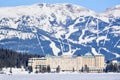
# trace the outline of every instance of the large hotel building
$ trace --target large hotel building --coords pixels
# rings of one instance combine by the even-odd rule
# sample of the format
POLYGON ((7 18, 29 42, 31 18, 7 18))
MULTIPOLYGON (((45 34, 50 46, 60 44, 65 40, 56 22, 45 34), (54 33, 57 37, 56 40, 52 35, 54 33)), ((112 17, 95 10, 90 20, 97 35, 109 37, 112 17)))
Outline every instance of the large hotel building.
POLYGON ((74 71, 72 70, 77 71, 84 71, 86 67, 89 69, 89 72, 102 72, 105 67, 105 59, 103 55, 101 54, 94 55, 94 57, 91 53, 87 53, 83 56, 49 56, 49 55, 45 57, 39 58, 30 58, 28 62, 28 66, 32 67, 33 71, 35 72, 37 69, 39 72, 42 71, 43 68, 47 68, 48 65, 51 69, 51 71, 55 71, 58 66, 60 67, 60 71, 74 71))

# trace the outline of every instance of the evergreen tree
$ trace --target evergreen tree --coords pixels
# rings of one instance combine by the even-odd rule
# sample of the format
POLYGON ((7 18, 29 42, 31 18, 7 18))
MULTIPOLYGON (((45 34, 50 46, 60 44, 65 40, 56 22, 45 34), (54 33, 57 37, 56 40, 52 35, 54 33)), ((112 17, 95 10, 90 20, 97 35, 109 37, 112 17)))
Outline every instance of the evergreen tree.
POLYGON ((12 68, 10 68, 10 72, 12 75, 12 68))
POLYGON ((113 66, 113 72, 117 72, 118 70, 118 66, 116 62, 113 66))
POLYGON ((84 72, 84 67, 82 67, 81 70, 81 72, 84 72))
POLYGON ((47 71, 46 67, 43 67, 42 69, 42 73, 45 73, 47 71))
POLYGON ((28 66, 29 73, 33 72, 33 70, 31 66, 28 66))
POLYGON ((56 72, 59 73, 60 71, 60 66, 58 65, 57 69, 56 67, 56 72))
POLYGON ((27 65, 28 63, 28 59, 32 57, 41 57, 39 55, 33 54, 24 54, 20 53, 7 49, 0 49, 0 68, 7 67, 15 67, 20 68, 22 64, 25 68, 26 67, 29 65, 27 65))
POLYGON ((50 73, 51 71, 50 65, 48 65, 47 68, 47 72, 50 73))
POLYGON ((106 72, 119 72, 120 70, 119 64, 117 63, 108 63, 106 67, 105 73, 106 72))
POLYGON ((75 72, 74 66, 72 72, 75 72))

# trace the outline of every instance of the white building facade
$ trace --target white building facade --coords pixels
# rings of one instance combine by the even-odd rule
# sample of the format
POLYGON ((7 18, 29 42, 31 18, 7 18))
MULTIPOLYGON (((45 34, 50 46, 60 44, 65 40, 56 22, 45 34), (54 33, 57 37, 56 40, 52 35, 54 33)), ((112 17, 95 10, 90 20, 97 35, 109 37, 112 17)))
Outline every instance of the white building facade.
POLYGON ((28 62, 28 66, 31 66, 34 72, 35 71, 37 70, 39 72, 42 72, 40 71, 44 68, 47 68, 47 66, 50 66, 51 70, 54 70, 55 71, 58 66, 60 67, 60 71, 74 71, 72 70, 77 71, 85 71, 86 66, 87 67, 90 73, 91 72, 102 72, 105 67, 105 59, 103 55, 101 54, 100 54, 93 56, 89 53, 88 53, 83 56, 48 56, 41 58, 30 58, 28 62))

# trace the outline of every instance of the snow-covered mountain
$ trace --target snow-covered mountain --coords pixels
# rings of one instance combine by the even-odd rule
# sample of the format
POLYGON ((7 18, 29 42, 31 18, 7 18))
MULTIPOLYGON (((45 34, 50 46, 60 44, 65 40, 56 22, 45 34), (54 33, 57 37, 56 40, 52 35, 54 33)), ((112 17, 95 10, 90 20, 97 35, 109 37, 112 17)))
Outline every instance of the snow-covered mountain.
POLYGON ((15 50, 19 52, 31 53, 35 53, 43 55, 49 54, 58 56, 59 55, 83 55, 88 52, 93 53, 91 54, 96 55, 100 53, 104 55, 105 55, 106 59, 119 58, 120 56, 120 9, 120 5, 107 9, 106 11, 102 13, 98 13, 80 6, 64 3, 66 4, 47 4, 43 3, 45 4, 36 4, 28 6, 7 7, 1 7, 0 10, 0 47, 3 48, 7 48, 15 50))

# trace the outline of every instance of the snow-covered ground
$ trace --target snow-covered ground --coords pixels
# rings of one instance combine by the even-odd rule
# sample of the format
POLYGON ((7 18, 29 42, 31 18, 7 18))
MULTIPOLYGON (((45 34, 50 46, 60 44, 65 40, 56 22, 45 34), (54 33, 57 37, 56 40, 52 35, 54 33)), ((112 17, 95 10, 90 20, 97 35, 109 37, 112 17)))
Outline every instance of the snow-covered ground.
POLYGON ((1 72, 0 70, 0 73, 7 74, 7 75, 11 74, 10 72, 11 70, 12 74, 29 74, 28 73, 28 71, 24 71, 26 70, 22 67, 23 68, 3 68, 1 72))
POLYGON ((0 74, 0 80, 120 80, 120 73, 46 73, 42 74, 14 74, 10 75, 4 74, 0 74))

